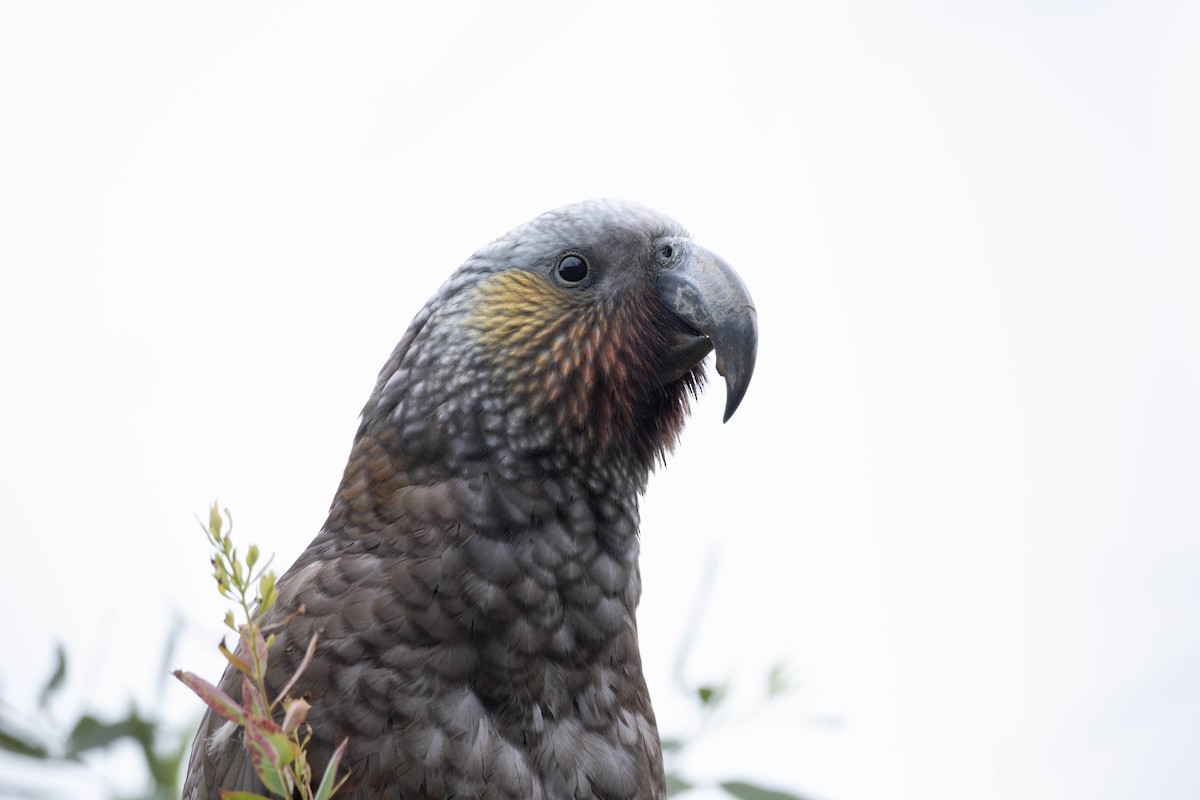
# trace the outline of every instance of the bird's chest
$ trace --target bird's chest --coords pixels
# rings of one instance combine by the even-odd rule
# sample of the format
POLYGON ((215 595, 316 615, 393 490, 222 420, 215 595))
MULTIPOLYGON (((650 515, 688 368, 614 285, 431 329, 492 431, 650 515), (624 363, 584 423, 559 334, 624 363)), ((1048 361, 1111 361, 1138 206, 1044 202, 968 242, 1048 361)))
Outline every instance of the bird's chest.
POLYGON ((460 540, 459 552, 450 555, 453 583, 469 640, 476 646, 479 658, 478 673, 488 695, 494 690, 506 697, 541 697, 554 704, 556 692, 580 681, 579 671, 591 668, 599 659, 611 663, 634 643, 634 614, 640 593, 636 548, 615 537, 593 518, 580 515, 578 519, 558 518, 520 530, 510 529, 501 537, 476 533, 460 540))
POLYGON ((437 585, 427 598, 441 620, 455 620, 454 626, 442 626, 452 639, 428 652, 465 652, 460 671, 452 676, 478 710, 483 722, 463 725, 463 736, 480 729, 498 752, 512 750, 521 766, 517 772, 542 788, 526 796, 559 797, 592 796, 593 786, 601 797, 638 797, 649 776, 661 770, 661 757, 638 654, 634 614, 640 590, 635 548, 613 546, 622 540, 595 518, 579 514, 575 520, 564 518, 491 537, 476 530, 458 538, 438 556, 437 585))

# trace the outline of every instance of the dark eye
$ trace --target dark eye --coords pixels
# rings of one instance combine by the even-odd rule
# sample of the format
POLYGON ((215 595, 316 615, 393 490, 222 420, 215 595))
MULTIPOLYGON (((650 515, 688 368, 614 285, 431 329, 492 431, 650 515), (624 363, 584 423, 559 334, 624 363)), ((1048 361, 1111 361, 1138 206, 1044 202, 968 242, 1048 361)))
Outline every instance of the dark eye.
POLYGON ((588 264, 581 256, 574 254, 569 254, 562 257, 558 264, 557 271, 559 276, 564 282, 572 284, 579 283, 587 277, 588 273, 588 264))
POLYGON ((677 248, 672 244, 668 242, 664 242, 658 246, 656 255, 660 264, 664 266, 669 266, 677 254, 677 248))

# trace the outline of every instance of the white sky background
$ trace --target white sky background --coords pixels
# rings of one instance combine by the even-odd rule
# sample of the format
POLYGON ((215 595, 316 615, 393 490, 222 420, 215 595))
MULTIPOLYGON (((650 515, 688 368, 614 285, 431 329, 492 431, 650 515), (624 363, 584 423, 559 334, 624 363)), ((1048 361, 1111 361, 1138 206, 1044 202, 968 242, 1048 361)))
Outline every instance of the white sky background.
MULTIPOLYGON (((1200 794, 1200 9, 1194 2, 861 2, 563 6, 559 4, 0 4, 0 505, 3 509, 1 698, 28 710, 62 639, 74 666, 61 717, 84 705, 112 715, 154 699, 163 639, 176 613, 189 623, 174 664, 216 675, 222 603, 207 576, 205 543, 194 518, 215 496, 234 510, 239 537, 290 563, 319 529, 376 372, 422 303, 472 250, 537 213, 587 196, 628 196, 671 214, 738 269, 757 299, 762 333, 758 370, 741 411, 722 427, 723 385, 711 383, 677 452, 643 501, 642 647, 663 730, 679 733, 697 721, 671 680, 672 662, 709 553, 718 553, 716 578, 687 674, 692 681, 732 679, 748 699, 770 664, 785 659, 799 687, 783 705, 704 741, 687 764, 693 777, 755 776, 830 800, 902 798, 1191 798, 1200 794)), ((166 714, 182 727, 200 714, 184 688, 167 686, 166 714)))

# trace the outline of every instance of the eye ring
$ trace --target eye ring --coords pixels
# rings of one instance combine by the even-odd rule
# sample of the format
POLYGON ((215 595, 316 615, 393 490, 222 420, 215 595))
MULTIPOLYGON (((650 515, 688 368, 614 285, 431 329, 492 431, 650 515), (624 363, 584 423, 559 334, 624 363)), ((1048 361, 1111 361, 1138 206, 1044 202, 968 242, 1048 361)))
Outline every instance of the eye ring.
POLYGON ((658 263, 665 268, 671 266, 680 256, 683 251, 683 248, 678 241, 671 241, 661 241, 656 248, 655 255, 658 263))
POLYGON ((559 260, 556 270, 557 277, 566 285, 578 285, 586 279, 590 271, 587 259, 581 254, 572 252, 564 254, 559 260))

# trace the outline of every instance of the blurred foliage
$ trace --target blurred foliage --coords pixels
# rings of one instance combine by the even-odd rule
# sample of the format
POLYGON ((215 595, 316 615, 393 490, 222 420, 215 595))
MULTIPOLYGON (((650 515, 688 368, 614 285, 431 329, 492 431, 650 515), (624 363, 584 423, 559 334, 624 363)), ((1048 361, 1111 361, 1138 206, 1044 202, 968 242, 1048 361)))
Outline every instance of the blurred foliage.
MULTIPOLYGON (((686 677, 686 666, 701 626, 706 600, 710 596, 718 561, 717 554, 714 549, 708 555, 698 588, 682 633, 681 643, 675 657, 673 674, 677 689, 699 706, 701 723, 698 728, 684 736, 662 739, 668 797, 680 797, 685 800, 687 793, 695 789, 718 788, 737 800, 808 800, 798 795, 764 787, 756 783, 738 780, 727 780, 705 783, 696 782, 685 774, 683 766, 687 752, 703 739, 720 730, 724 721, 721 714, 730 695, 729 682, 693 684, 686 677)), ((791 690, 785 664, 776 664, 768 672, 762 697, 763 704, 773 702, 791 690)))
MULTIPOLYGON (((130 742, 137 746, 145 765, 146 787, 136 795, 117 796, 122 800, 177 800, 180 794, 179 778, 190 740, 190 730, 172 729, 155 715, 144 716, 134 703, 125 716, 114 719, 102 719, 86 711, 70 724, 62 725, 56 720, 52 710, 55 698, 66 684, 68 673, 68 658, 62 644, 57 647, 55 668, 39 694, 36 715, 23 718, 7 704, 0 704, 0 749, 52 770, 65 764, 86 765, 85 757, 123 742, 130 742)), ((44 786, 0 785, 0 794, 17 797, 39 798, 48 796, 44 786)), ((172 630, 164 650, 164 661, 170 660, 180 628, 178 624, 172 630)))
MULTIPOLYGON (((326 798, 333 794, 336 759, 315 791, 311 789, 304 754, 304 700, 292 702, 285 691, 271 701, 262 682, 272 637, 253 622, 258 605, 266 610, 274 600, 275 576, 264 564, 255 571, 260 554, 252 545, 241 560, 230 538, 232 519, 226 527, 214 503, 205 531, 214 549, 213 576, 222 595, 238 604, 247 622, 236 626, 232 610, 225 617, 225 624, 238 633, 241 648, 234 654, 222 642, 220 651, 244 676, 248 685, 258 684, 241 706, 212 685, 189 673, 174 673, 221 715, 259 731, 268 770, 275 772, 263 784, 287 791, 287 786, 300 788, 308 798, 326 798)), ((51 770, 62 764, 86 764, 85 757, 123 742, 132 742, 144 758, 146 789, 134 795, 109 794, 115 800, 175 800, 180 797, 182 773, 195 725, 182 729, 168 725, 153 708, 147 717, 132 703, 126 716, 106 721, 86 712, 65 727, 56 721, 51 708, 69 678, 68 657, 61 643, 57 648, 54 667, 38 695, 37 713, 23 719, 10 707, 0 701, 0 749, 51 770)), ((683 669, 695 638, 716 559, 711 559, 676 658, 675 677, 679 689, 696 703, 702 720, 698 728, 685 736, 662 738, 668 796, 685 800, 688 793, 698 789, 719 789, 735 800, 807 800, 801 796, 743 780, 698 781, 683 770, 684 755, 699 741, 722 728, 722 711, 730 694, 728 683, 688 684, 683 669)), ((776 665, 766 676, 762 702, 770 703, 790 691, 784 665, 776 665)), ((33 799, 50 797, 45 785, 20 786, 0 784, 0 795, 33 799)), ((165 643, 162 674, 165 678, 182 625, 176 622, 165 643)))
MULTIPOLYGON (((689 689, 677 673, 681 687, 700 706, 702 722, 699 729, 686 736, 674 738, 663 738, 662 746, 667 774, 667 797, 685 796, 689 791, 702 788, 719 788, 732 797, 741 800, 807 800, 799 795, 765 787, 756 783, 739 780, 725 780, 707 783, 696 783, 684 775, 681 764, 687 751, 703 738, 721 727, 717 715, 731 692, 728 683, 700 685, 689 689)), ((767 675, 764 700, 768 702, 785 694, 789 689, 784 666, 780 664, 772 668, 767 675)))

